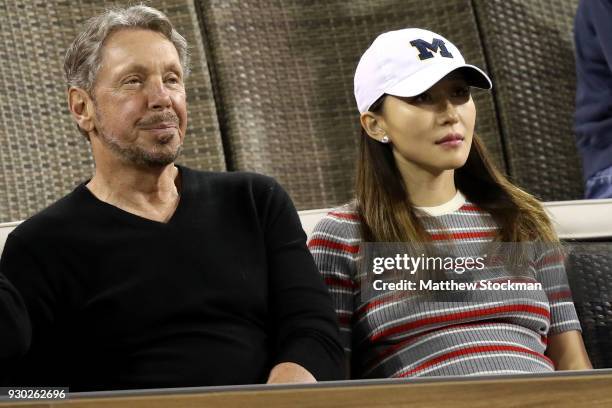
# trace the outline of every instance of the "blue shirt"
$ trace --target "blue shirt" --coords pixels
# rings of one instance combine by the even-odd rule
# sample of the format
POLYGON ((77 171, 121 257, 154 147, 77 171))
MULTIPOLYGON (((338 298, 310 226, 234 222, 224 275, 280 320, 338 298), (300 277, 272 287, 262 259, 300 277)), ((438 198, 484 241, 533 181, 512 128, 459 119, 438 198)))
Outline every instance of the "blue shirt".
POLYGON ((576 66, 577 76, 577 86, 575 124, 575 129, 578 147, 582 154, 585 179, 599 171, 612 165, 612 8, 612 0, 582 0, 579 4, 575 19, 576 66))

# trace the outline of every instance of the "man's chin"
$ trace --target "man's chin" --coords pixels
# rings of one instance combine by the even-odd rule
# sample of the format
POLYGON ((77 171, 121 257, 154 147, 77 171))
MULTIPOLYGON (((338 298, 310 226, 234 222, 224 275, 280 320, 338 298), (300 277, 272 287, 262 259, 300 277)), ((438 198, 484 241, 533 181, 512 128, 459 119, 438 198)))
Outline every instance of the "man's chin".
POLYGON ((173 163, 176 161, 180 153, 180 150, 172 154, 161 154, 151 155, 143 158, 142 163, 150 167, 164 167, 173 163))
POLYGON ((139 164, 152 168, 165 167, 173 163, 174 163, 175 159, 174 158, 166 157, 152 157, 154 158, 149 158, 142 160, 139 164))
POLYGON ((162 146, 165 146, 171 144, 175 140, 180 140, 180 136, 177 130, 171 129, 166 129, 165 131, 161 131, 155 134, 156 142, 158 144, 162 146))
POLYGON ((177 148, 171 151, 155 151, 153 152, 139 149, 135 150, 124 151, 123 158, 136 165, 145 167, 154 168, 165 167, 175 162, 181 153, 182 146, 178 146, 177 148))

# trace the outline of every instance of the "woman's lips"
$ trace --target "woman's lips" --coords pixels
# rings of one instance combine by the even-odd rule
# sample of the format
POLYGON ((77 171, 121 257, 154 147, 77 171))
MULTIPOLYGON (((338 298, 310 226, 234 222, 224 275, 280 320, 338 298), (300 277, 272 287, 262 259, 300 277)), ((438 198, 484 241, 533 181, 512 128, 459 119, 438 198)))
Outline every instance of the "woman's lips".
POLYGON ((450 133, 435 142, 435 144, 445 147, 454 147, 458 146, 462 144, 464 138, 461 134, 455 133, 450 133))
POLYGON ((437 144, 444 147, 456 147, 462 144, 463 142, 463 140, 459 139, 453 139, 455 140, 451 140, 440 143, 437 144))

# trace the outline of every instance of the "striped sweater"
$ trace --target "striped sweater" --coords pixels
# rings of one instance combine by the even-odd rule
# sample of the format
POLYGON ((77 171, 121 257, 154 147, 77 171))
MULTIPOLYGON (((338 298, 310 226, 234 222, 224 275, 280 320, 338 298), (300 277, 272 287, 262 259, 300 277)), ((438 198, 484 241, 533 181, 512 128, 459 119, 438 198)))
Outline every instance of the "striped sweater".
MULTIPOLYGON (((550 261, 535 260, 537 280, 542 283, 542 290, 530 291, 498 291, 494 297, 484 295, 469 302, 454 301, 450 302, 397 300, 397 295, 364 300, 360 293, 361 279, 357 266, 360 255, 360 223, 353 204, 349 204, 332 211, 317 224, 309 242, 309 247, 331 293, 339 319, 344 348, 351 363, 351 378, 378 378, 546 372, 555 370, 554 364, 545 354, 548 336, 570 330, 581 330, 565 277, 563 262, 557 258, 550 261), (550 274, 563 276, 562 284, 546 278, 550 274)), ((491 242, 498 228, 493 218, 459 194, 452 201, 442 206, 420 209, 418 217, 436 242, 450 241, 457 243, 491 242)))

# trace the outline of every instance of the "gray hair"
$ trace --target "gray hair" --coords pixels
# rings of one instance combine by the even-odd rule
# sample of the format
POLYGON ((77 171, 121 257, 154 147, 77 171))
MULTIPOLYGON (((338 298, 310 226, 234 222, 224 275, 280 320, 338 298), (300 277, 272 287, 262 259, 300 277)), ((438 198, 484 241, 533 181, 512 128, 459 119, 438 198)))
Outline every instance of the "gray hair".
POLYGON ((132 29, 137 28, 155 31, 164 35, 175 47, 178 53, 181 65, 186 77, 189 73, 189 58, 187 41, 174 28, 167 16, 158 10, 141 4, 125 8, 118 8, 108 9, 103 13, 88 20, 85 29, 80 33, 67 50, 64 61, 64 69, 65 77, 68 87, 74 86, 84 89, 91 94, 93 89, 96 77, 101 65, 101 56, 104 43, 110 34, 123 28, 132 29))

